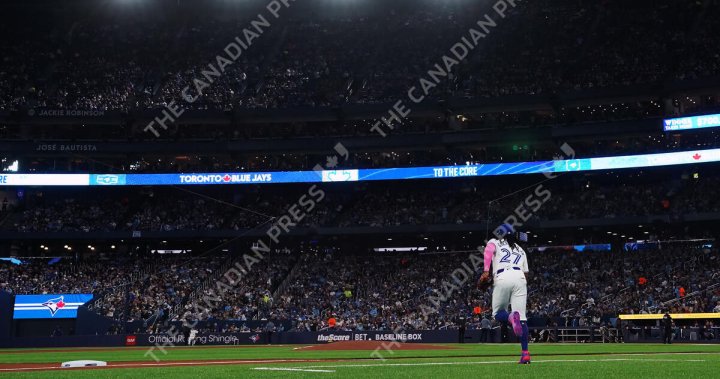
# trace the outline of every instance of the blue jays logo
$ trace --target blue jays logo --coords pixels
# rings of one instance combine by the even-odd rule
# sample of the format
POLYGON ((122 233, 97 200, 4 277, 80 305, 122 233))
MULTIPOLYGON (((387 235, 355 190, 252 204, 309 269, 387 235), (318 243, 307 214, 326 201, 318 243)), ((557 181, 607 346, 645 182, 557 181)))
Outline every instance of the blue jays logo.
POLYGON ((49 309, 50 312, 53 317, 57 312, 65 307, 64 297, 60 295, 60 297, 47 300, 46 302, 42 303, 42 305, 49 309))
POLYGON ((96 183, 100 185, 117 185, 119 182, 119 177, 116 175, 97 175, 96 178, 96 183))
POLYGON ((258 334, 255 334, 249 337, 249 338, 253 343, 257 343, 258 342, 260 338, 258 334))
POLYGON ((579 160, 567 160, 566 163, 566 170, 569 171, 580 171, 581 169, 581 165, 579 160))
POLYGON ((331 170, 327 171, 322 171, 322 182, 337 182, 354 181, 358 181, 358 170, 331 170))

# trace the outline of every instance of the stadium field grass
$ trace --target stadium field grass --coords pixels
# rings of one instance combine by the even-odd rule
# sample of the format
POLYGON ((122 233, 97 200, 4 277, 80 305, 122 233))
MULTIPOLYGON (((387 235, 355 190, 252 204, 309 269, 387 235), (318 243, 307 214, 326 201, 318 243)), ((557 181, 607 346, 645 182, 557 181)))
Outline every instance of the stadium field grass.
MULTIPOLYGON (((37 371, 0 373, 0 377, 27 378, 146 378, 153 377, 194 378, 238 377, 247 378, 303 377, 354 378, 461 378, 488 376, 496 378, 524 377, 537 378, 648 378, 717 377, 720 366, 720 345, 680 344, 669 345, 655 344, 532 344, 533 362, 530 366, 517 365, 518 346, 488 344, 449 345, 453 350, 402 350, 384 354, 387 360, 370 359, 371 351, 304 351, 296 346, 182 348, 167 348, 168 355, 158 354, 162 362, 185 361, 208 361, 206 365, 178 367, 159 367, 37 371), (276 360, 328 360, 319 362, 255 362, 248 364, 226 364, 226 360, 255 360, 259 359, 276 360)), ((146 349, 119 349, 112 350, 80 351, 73 349, 0 350, 0 364, 46 363, 56 365, 63 361, 79 359, 104 360, 110 362, 126 362, 153 363, 152 359, 144 356, 146 349)))

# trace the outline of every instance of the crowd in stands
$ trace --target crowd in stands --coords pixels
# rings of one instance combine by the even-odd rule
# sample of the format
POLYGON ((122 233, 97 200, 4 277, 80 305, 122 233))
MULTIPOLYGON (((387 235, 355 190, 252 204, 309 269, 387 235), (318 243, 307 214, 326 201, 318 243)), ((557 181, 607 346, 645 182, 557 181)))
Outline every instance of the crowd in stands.
POLYGON ((55 262, 42 259, 27 261, 20 265, 8 264, 0 267, 0 285, 3 290, 17 294, 93 293, 100 296, 100 301, 93 307, 100 313, 110 318, 132 320, 146 320, 160 311, 186 301, 199 282, 218 269, 220 263, 227 260, 227 257, 212 256, 190 261, 188 257, 166 257, 157 255, 150 257, 139 257, 132 253, 126 254, 112 254, 96 259, 77 261, 67 258, 59 259, 55 262))
POLYGON ((69 198, 59 202, 39 201, 38 206, 24 212, 21 218, 21 223, 17 224, 17 231, 37 231, 41 230, 52 231, 78 231, 82 232, 119 230, 119 222, 127 211, 127 199, 117 201, 117 199, 92 201, 91 202, 69 198))
MULTIPOLYGON (((381 11, 338 17, 290 15, 271 28, 192 101, 182 95, 186 86, 194 96, 198 77, 250 21, 197 17, 190 22, 173 19, 131 20, 102 19, 44 23, 55 13, 25 15, 0 26, 0 113, 17 113, 42 108, 117 111, 125 113, 161 108, 175 102, 193 110, 228 111, 395 103, 423 78, 487 9, 475 4, 464 9, 387 8, 381 11)), ((228 268, 245 260, 242 255, 216 253, 201 255, 140 255, 132 251, 101 254, 89 258, 33 259, 16 264, 0 260, 0 290, 15 294, 93 293, 92 310, 111 319, 131 323, 146 331, 167 321, 201 320, 207 330, 260 332, 266 329, 241 323, 262 320, 286 320, 294 331, 426 329, 456 328, 466 319, 470 328, 478 328, 489 311, 491 292, 475 289, 477 271, 447 292, 453 273, 477 251, 384 254, 305 247, 275 249, 223 292, 216 285, 228 268)), ((720 109, 719 95, 668 99, 663 103, 648 99, 598 105, 559 105, 564 94, 628 88, 645 88, 715 79, 720 75, 720 21, 719 0, 604 2, 541 0, 520 4, 481 40, 478 47, 427 93, 428 103, 546 94, 554 103, 546 110, 491 112, 460 116, 449 109, 444 117, 409 120, 398 132, 412 134, 542 126, 652 118, 720 109)), ((533 192, 543 203, 532 220, 609 219, 630 216, 668 216, 672 221, 691 214, 720 212, 720 199, 715 194, 720 178, 693 171, 654 174, 609 172, 592 176, 569 176, 544 184, 550 195, 538 195, 537 180, 460 179, 438 187, 428 181, 384 184, 357 183, 339 190, 327 188, 326 199, 297 223, 302 227, 387 227, 407 225, 480 224, 510 216, 533 192)), ((671 243, 646 250, 602 252, 536 251, 529 254, 530 266, 528 316, 567 326, 602 325, 619 313, 720 312, 720 257, 717 249, 671 243)), ((20 196, 1 192, 0 230, 12 232, 115 232, 241 231, 270 226, 307 191, 305 187, 263 191, 254 187, 227 191, 162 188, 69 193, 30 188, 20 196)), ((119 173, 308 170, 328 162, 328 154, 284 153, 170 157, 150 154, 119 158, 33 158, 20 163, 23 172, 98 172, 119 173)), ((547 160, 560 153, 554 141, 510 147, 488 146, 464 150, 353 152, 329 168, 368 168, 452 165, 547 160)), ((297 122, 251 127, 197 125, 169 130, 167 139, 252 141, 301 137, 373 135, 370 120, 334 122, 297 122)), ((573 143, 573 148, 584 157, 705 149, 720 146, 719 133, 708 131, 690 135, 661 134, 573 143)), ((29 139, 23 129, 1 126, 0 138, 29 139)), ((132 122, 100 133, 126 141, 132 122)), ((77 139, 60 126, 41 137, 77 139)))
MULTIPOLYGON (((46 23, 35 29, 39 18, 53 19, 63 15, 44 13, 23 14, 0 28, 5 37, 0 48, 0 110, 31 107, 114 110, 160 107, 174 101, 195 109, 271 108, 395 102, 431 70, 460 38, 490 9, 479 5, 455 7, 432 4, 432 8, 390 6, 374 12, 326 18, 320 15, 292 14, 257 37, 239 60, 230 65, 191 104, 181 95, 183 87, 192 87, 227 44, 251 21, 247 19, 224 20, 198 15, 191 24, 168 17, 164 20, 133 18, 123 21, 117 18, 46 23), (32 17, 34 22, 25 22, 24 17, 32 17)), ((720 6, 716 0, 697 1, 686 5, 670 1, 592 4, 567 0, 547 0, 520 5, 490 29, 466 59, 429 91, 428 98, 464 97, 473 98, 550 93, 633 85, 657 84, 667 80, 704 78, 719 75, 717 60, 705 54, 717 41, 718 20, 706 15, 715 14, 720 6)))
MULTIPOLYGON (((176 155, 149 153, 138 155, 132 154, 119 158, 71 155, 59 156, 26 156, 18 157, 20 171, 27 173, 187 173, 225 173, 312 170, 318 165, 326 169, 355 169, 397 167, 458 166, 470 164, 549 161, 563 154, 558 142, 548 140, 509 144, 484 145, 463 148, 429 147, 418 141, 419 146, 411 149, 390 147, 374 151, 350 149, 353 140, 332 141, 333 144, 341 143, 348 152, 340 154, 331 148, 320 152, 307 152, 302 150, 307 142, 303 139, 296 139, 297 149, 278 152, 191 154, 176 155)), ((572 140, 568 142, 578 158, 585 158, 659 153, 710 149, 720 147, 720 133, 712 129, 684 134, 649 133, 642 136, 627 136, 619 135, 614 139, 594 139, 572 140)))
POLYGON ((118 255, 108 259, 100 259, 89 261, 78 262, 62 259, 56 261, 44 260, 42 262, 32 261, 22 265, 14 265, 9 263, 0 265, 0 289, 15 294, 78 293, 101 293, 127 280, 130 274, 142 267, 142 262, 135 260, 133 256, 122 257, 118 255))
POLYGON ((220 270, 222 263, 229 261, 227 257, 213 255, 209 257, 203 257, 189 260, 185 257, 160 258, 152 261, 143 276, 139 277, 135 282, 131 282, 126 290, 128 304, 127 309, 127 321, 140 320, 146 320, 154 316, 161 318, 164 312, 169 312, 175 307, 184 304, 199 284, 204 282, 209 276, 220 270))
MULTIPOLYGON (((644 174, 605 173, 594 176, 564 176, 538 187, 538 180, 530 178, 460 180, 450 185, 431 182, 419 189, 414 183, 377 184, 356 184, 348 188, 324 187, 322 200, 297 223, 302 227, 381 227, 407 225, 460 224, 484 224, 488 219, 499 220, 516 213, 518 206, 535 220, 607 219, 638 216, 661 216, 676 220, 687 215, 720 212, 720 201, 712 193, 720 179, 715 175, 672 170, 644 174)), ((185 231, 236 231, 267 228, 290 209, 307 189, 301 186, 275 190, 241 189, 193 190, 156 188, 130 192, 122 190, 92 193, 85 198, 48 191, 30 192, 21 202, 13 198, 0 229, 22 232, 87 232, 136 231, 168 232, 185 231)))
MULTIPOLYGON (((186 320, 215 321, 219 320, 246 321, 263 317, 278 320, 273 297, 273 293, 281 285, 293 266, 297 257, 293 255, 290 249, 275 249, 270 255, 264 255, 261 261, 253 265, 239 281, 234 273, 227 277, 214 277, 215 280, 224 281, 230 288, 220 288, 210 283, 193 293, 188 302, 173 315, 173 320, 186 320)), ((243 256, 235 260, 234 268, 238 262, 241 266, 247 267, 243 256)), ((229 271, 225 270, 223 274, 229 271)))
MULTIPOLYGON (((279 328, 282 321, 290 321, 294 331, 339 330, 445 329, 457 327, 466 318, 469 328, 477 327, 489 310, 492 292, 476 289, 477 273, 469 272, 462 266, 475 267, 471 254, 480 257, 479 251, 412 253, 349 253, 340 248, 333 247, 298 251, 286 248, 273 251, 229 290, 219 291, 215 284, 233 261, 241 261, 241 257, 216 254, 196 257, 146 257, 138 260, 73 262, 64 260, 49 266, 47 260, 27 262, 21 265, 0 264, 0 284, 3 290, 16 293, 94 293, 97 299, 91 308, 106 316, 128 322, 141 323, 148 330, 166 321, 202 321, 210 328, 229 328, 240 331, 256 330, 242 323, 261 320, 274 320, 279 328), (240 322, 231 327, 226 321, 240 322)), ((678 243, 664 243, 640 251, 586 252, 570 251, 532 251, 528 256, 530 270, 528 316, 564 326, 601 326, 621 313, 696 312, 720 312, 720 275, 717 249, 678 243)))
POLYGON ((596 253, 586 254, 579 252, 543 252, 544 257, 536 260, 530 285, 536 300, 530 300, 533 316, 548 317, 564 316, 588 324, 604 315, 630 313, 657 313, 662 310, 674 313, 713 312, 720 297, 720 288, 705 290, 713 285, 720 283, 720 273, 715 267, 719 258, 716 250, 692 248, 678 244, 662 244, 656 248, 644 251, 622 252, 604 255, 596 253))
MULTIPOLYGON (((568 324, 563 326, 598 326, 607 321, 609 316, 624 313, 656 313, 663 309, 679 313, 717 311, 720 298, 720 287, 710 287, 720 283, 720 273, 717 269, 717 250, 689 248, 670 244, 653 251, 603 253, 562 251, 556 252, 537 252, 529 255, 530 267, 528 316, 568 324)), ((330 314, 342 322, 340 329, 355 330, 387 330, 400 326, 410 329, 457 327, 458 316, 465 315, 471 324, 480 323, 481 316, 471 312, 477 305, 486 310, 490 303, 490 296, 473 288, 474 278, 467 280, 471 285, 462 286, 437 309, 429 296, 445 294, 442 280, 449 281, 454 270, 469 262, 467 253, 447 256, 385 257, 370 256, 358 257, 329 256, 310 259, 296 280, 296 285, 283 299, 291 318, 301 321, 296 325, 299 329, 318 330, 330 327, 327 323, 330 314), (422 312, 422 306, 438 311, 422 312)))

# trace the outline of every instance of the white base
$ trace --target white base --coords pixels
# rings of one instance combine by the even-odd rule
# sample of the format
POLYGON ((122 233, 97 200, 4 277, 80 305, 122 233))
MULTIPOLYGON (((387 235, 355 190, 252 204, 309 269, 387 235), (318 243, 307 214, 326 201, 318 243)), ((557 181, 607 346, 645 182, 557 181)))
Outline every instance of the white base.
POLYGON ((73 361, 63 362, 61 365, 62 368, 87 367, 92 367, 107 366, 107 362, 103 361, 87 360, 76 360, 78 361, 73 361))

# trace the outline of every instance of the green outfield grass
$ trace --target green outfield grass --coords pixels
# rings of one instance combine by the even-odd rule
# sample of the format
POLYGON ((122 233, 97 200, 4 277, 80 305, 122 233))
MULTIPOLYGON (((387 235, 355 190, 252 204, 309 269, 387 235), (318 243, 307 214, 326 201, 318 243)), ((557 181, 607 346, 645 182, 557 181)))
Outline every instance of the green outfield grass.
MULTIPOLYGON (((466 378, 485 376, 495 378, 525 377, 536 378, 642 378, 717 377, 720 372, 720 345, 600 344, 532 344, 533 364, 526 366, 517 365, 518 347, 514 345, 491 345, 451 345, 454 350, 428 350, 400 351, 385 354, 387 360, 370 359, 371 351, 313 351, 293 350, 294 346, 215 348, 190 348, 182 347, 167 349, 168 355, 157 354, 166 362, 175 361, 206 360, 218 362, 225 360, 248 359, 339 359, 343 361, 314 362, 260 363, 237 365, 212 364, 205 366, 71 370, 0 373, 0 376, 19 378, 147 378, 154 377, 190 378, 238 377, 243 378, 305 377, 352 378, 466 378)), ((0 350, 0 363, 47 363, 58 364, 63 361, 79 359, 105 360, 111 362, 143 361, 155 362, 144 356, 145 350, 119 349, 112 351, 99 351, 83 352, 65 349, 61 352, 36 350, 21 353, 16 350, 0 350)))

